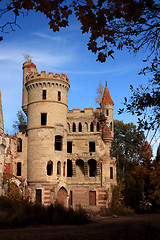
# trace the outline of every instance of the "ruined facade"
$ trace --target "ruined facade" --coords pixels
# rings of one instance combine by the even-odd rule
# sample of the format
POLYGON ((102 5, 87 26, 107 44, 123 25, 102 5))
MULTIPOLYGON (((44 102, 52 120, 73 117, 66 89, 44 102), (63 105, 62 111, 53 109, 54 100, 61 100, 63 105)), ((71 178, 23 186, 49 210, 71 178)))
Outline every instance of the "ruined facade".
POLYGON ((39 74, 34 63, 26 61, 23 65, 23 97, 22 106, 23 110, 27 116, 27 129, 24 133, 20 132, 15 137, 4 134, 3 127, 3 118, 1 109, 0 127, 1 131, 0 142, 0 158, 1 170, 0 168, 1 178, 6 173, 11 174, 14 179, 16 179, 17 183, 23 185, 23 197, 28 199, 33 202, 40 203, 47 205, 56 201, 67 207, 71 206, 75 209, 81 205, 84 208, 90 210, 97 210, 107 207, 111 196, 111 189, 116 183, 116 172, 115 159, 110 157, 110 153, 111 143, 113 139, 113 103, 106 85, 101 103, 101 108, 94 110, 91 108, 68 110, 67 101, 67 94, 70 88, 69 81, 65 74, 55 74, 51 73, 47 74, 44 70, 39 74))

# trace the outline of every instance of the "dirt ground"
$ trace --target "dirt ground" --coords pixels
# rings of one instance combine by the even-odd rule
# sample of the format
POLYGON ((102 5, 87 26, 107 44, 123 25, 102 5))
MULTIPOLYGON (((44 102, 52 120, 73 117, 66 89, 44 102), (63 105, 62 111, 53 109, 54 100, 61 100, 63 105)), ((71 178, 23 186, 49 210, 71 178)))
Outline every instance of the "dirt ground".
POLYGON ((78 226, 50 226, 34 227, 14 229, 0 229, 0 240, 55 240, 106 240, 133 240, 131 239, 138 240, 160 240, 160 214, 147 214, 145 215, 137 215, 130 217, 94 217, 92 223, 86 225, 78 226))

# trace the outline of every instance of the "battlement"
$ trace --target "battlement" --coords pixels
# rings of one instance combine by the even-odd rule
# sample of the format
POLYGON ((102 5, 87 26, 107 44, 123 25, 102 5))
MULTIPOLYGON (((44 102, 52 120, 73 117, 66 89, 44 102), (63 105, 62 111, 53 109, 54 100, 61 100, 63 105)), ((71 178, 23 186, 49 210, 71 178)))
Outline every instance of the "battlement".
POLYGON ((44 79, 49 80, 61 80, 66 82, 69 83, 69 79, 63 72, 61 75, 56 73, 57 74, 53 74, 53 72, 48 72, 50 73, 46 74, 46 71, 41 71, 40 75, 38 72, 33 73, 35 72, 32 72, 26 76, 26 82, 33 81, 33 79, 36 80, 42 80, 40 79, 46 80, 44 79))

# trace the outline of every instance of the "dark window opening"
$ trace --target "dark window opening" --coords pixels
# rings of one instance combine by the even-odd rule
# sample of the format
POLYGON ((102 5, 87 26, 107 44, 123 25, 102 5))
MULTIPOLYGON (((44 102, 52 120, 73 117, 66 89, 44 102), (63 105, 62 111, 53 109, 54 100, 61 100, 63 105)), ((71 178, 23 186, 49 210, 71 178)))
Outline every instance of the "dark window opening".
POLYGON ((67 177, 72 177, 72 161, 68 159, 67 162, 67 177))
POLYGON ((57 175, 61 175, 61 162, 59 160, 57 163, 57 175))
POLYGON ((95 160, 94 159, 90 159, 88 162, 89 168, 89 177, 95 177, 96 175, 96 166, 97 168, 96 164, 97 165, 95 160))
POLYGON ((100 131, 100 125, 98 121, 97 124, 97 131, 100 131))
POLYGON ((95 142, 89 142, 89 152, 95 152, 95 142))
POLYGON ((78 128, 79 132, 82 132, 82 125, 79 121, 79 125, 78 128))
POLYGON ((17 162, 17 176, 21 176, 21 162, 17 162))
POLYGON ((55 150, 60 151, 62 151, 62 145, 63 137, 59 135, 55 136, 55 150))
POLYGON ((46 90, 42 90, 42 99, 45 100, 46 100, 46 90))
POLYGON ((95 207, 96 203, 96 191, 89 191, 89 205, 93 205, 92 206, 94 205, 95 207))
POLYGON ((36 202, 35 200, 36 204, 41 204, 42 202, 42 190, 40 189, 36 189, 36 202))
POLYGON ((17 152, 22 152, 22 140, 23 139, 19 138, 17 140, 17 152))
POLYGON ((61 101, 61 93, 62 92, 58 91, 58 101, 61 101))
POLYGON ((109 111, 110 110, 106 109, 106 116, 109 116, 109 111))
POLYGON ((47 113, 41 113, 41 126, 45 126, 47 123, 47 113))
POLYGON ((85 174, 84 169, 84 161, 80 159, 76 161, 76 167, 77 165, 76 172, 77 176, 84 174, 83 175, 85 174))
POLYGON ((72 153, 72 142, 68 141, 70 142, 67 142, 67 153, 72 153))
POLYGON ((76 132, 76 124, 74 122, 72 126, 72 131, 75 132, 76 132))
POLYGON ((110 124, 110 131, 112 131, 112 121, 110 124))
POLYGON ((110 167, 110 179, 113 179, 113 167, 110 167))
POLYGON ((50 176, 53 174, 53 162, 51 161, 50 160, 47 164, 47 175, 50 176))
POLYGON ((94 131, 94 127, 93 122, 91 122, 90 127, 90 131, 93 132, 94 131))
POLYGON ((72 206, 73 202, 73 195, 72 191, 70 191, 69 204, 69 206, 72 206))

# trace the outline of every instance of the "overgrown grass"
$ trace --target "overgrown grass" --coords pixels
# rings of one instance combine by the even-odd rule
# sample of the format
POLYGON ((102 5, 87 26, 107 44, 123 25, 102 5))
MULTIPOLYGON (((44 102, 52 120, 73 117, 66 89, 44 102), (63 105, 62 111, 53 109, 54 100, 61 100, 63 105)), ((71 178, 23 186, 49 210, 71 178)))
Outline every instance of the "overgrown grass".
POLYGON ((75 225, 84 224, 88 222, 89 222, 88 216, 84 210, 80 208, 80 209, 75 211, 71 208, 67 209, 62 206, 58 204, 47 206, 49 207, 45 207, 42 205, 38 205, 34 204, 24 201, 14 201, 10 200, 5 197, 0 197, 0 227, 25 227, 29 226, 50 225, 57 225, 68 224, 75 225))

